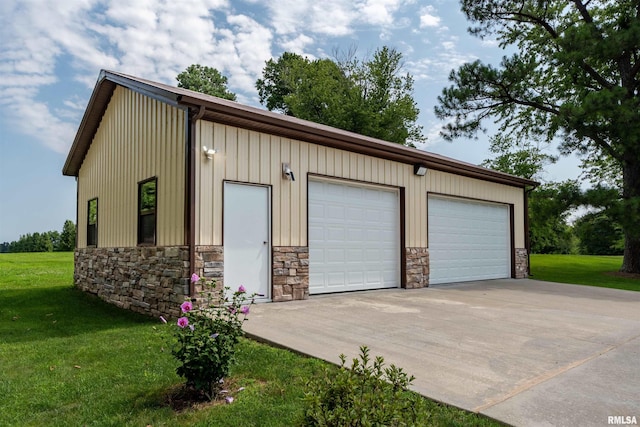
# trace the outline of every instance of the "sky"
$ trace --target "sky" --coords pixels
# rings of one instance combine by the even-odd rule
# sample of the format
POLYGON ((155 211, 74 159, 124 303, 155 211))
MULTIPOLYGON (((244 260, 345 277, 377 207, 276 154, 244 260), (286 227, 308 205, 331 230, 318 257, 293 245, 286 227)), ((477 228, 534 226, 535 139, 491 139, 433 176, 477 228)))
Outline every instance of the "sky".
MULTIPOLYGON (((420 110, 419 123, 428 139, 421 149, 476 164, 490 157, 488 139, 494 131, 479 135, 477 140, 461 139, 448 143, 438 135, 444 123, 435 117, 434 108, 443 88, 449 86, 448 77, 451 70, 476 59, 496 66, 505 53, 493 39, 481 40, 468 34, 468 23, 455 0, 134 0, 1 0, 0 10, 0 242, 17 240, 23 234, 62 229, 65 220, 76 218, 76 185, 74 177, 64 177, 61 171, 101 69, 108 69, 176 86, 176 76, 193 63, 216 68, 229 79, 229 90, 236 93, 240 103, 261 107, 254 82, 260 77, 266 61, 287 51, 313 58, 333 57, 335 53, 355 48, 361 59, 384 45, 395 48, 403 54, 404 70, 414 77, 414 97, 420 110)), ((578 159, 564 158, 548 168, 541 178, 547 182, 579 177, 578 159)))

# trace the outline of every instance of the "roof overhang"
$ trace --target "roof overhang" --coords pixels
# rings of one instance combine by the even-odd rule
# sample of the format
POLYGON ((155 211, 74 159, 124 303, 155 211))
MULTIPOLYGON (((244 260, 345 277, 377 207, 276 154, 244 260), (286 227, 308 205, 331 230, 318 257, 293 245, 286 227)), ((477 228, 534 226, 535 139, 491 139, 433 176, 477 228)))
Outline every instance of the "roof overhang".
POLYGON ((142 79, 115 72, 102 70, 100 74, 63 169, 63 175, 78 176, 80 168, 116 86, 120 85, 174 106, 204 113, 202 119, 290 138, 339 149, 408 164, 423 164, 432 169, 517 187, 530 188, 539 185, 536 181, 529 180, 417 149, 411 148, 327 126, 264 110, 192 91, 142 79))

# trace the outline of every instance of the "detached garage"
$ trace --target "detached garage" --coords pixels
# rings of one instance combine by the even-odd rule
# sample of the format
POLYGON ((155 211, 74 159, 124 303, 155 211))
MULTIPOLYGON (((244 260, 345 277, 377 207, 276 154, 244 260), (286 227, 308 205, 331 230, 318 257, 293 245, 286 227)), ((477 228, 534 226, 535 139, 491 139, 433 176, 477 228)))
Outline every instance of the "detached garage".
POLYGON ((302 300, 313 294, 387 288, 420 288, 435 284, 506 277, 527 277, 527 191, 537 183, 445 157, 243 105, 237 103, 111 71, 101 72, 62 172, 77 179, 77 243, 74 278, 76 286, 121 307, 154 315, 173 314, 185 297, 197 298, 199 289, 189 281, 192 272, 231 287, 243 286, 262 295, 262 301, 302 300))

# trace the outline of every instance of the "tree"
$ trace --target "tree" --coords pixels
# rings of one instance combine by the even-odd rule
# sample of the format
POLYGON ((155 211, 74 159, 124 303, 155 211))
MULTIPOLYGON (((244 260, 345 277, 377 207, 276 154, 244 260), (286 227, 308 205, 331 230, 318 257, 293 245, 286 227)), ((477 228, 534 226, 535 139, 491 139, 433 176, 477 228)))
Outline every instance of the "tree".
POLYGON ((572 231, 567 223, 567 219, 572 209, 580 205, 582 201, 581 192, 577 181, 570 180, 565 182, 543 184, 532 192, 529 199, 530 235, 531 253, 574 253, 575 245, 572 231))
POLYGON ((46 237, 46 238, 51 244, 51 251, 58 251, 59 245, 60 247, 61 239, 60 241, 61 236, 60 232, 56 231, 57 230, 53 230, 42 234, 46 237))
POLYGON ((557 157, 545 153, 539 146, 533 145, 530 140, 520 142, 508 137, 500 135, 496 135, 490 139, 490 146, 489 151, 497 156, 492 159, 484 160, 481 164, 482 166, 528 179, 540 179, 540 175, 546 166, 557 162, 557 157))
POLYGON ((482 120, 491 117, 499 123, 502 131, 514 131, 519 137, 540 136, 549 141, 560 138, 559 147, 562 153, 590 154, 596 158, 610 157, 622 170, 622 185, 619 202, 626 214, 621 220, 625 235, 624 259, 621 271, 640 274, 640 6, 637 0, 598 1, 528 0, 461 0, 462 10, 475 26, 470 29, 471 34, 481 37, 494 35, 502 47, 511 47, 518 52, 503 59, 498 68, 477 61, 463 65, 449 75, 453 85, 443 90, 435 114, 442 119, 453 119, 442 132, 446 138, 475 135, 482 127, 482 120))
MULTIPOLYGON (((532 253, 571 253, 574 248, 572 229, 567 225, 567 218, 572 208, 576 207, 580 201, 580 189, 575 181, 569 181, 562 183, 549 183, 536 188, 529 195, 529 234, 532 253)), ((484 160, 481 165, 496 170, 529 179, 541 179, 541 174, 546 166, 556 162, 557 158, 546 153, 537 145, 530 140, 519 141, 503 135, 496 135, 490 139, 490 152, 496 156, 491 159, 484 160)))
POLYGON ((225 99, 236 101, 236 95, 228 90, 227 85, 228 80, 226 76, 222 75, 217 69, 211 67, 194 64, 188 67, 175 78, 178 80, 178 87, 184 88, 225 99))
POLYGON ((419 110, 412 96, 413 80, 410 74, 402 74, 402 54, 393 49, 385 47, 376 50, 371 60, 358 60, 351 54, 341 61, 326 59, 310 60, 294 53, 285 52, 279 59, 267 61, 261 78, 256 83, 261 103, 271 110, 279 111, 285 114, 397 143, 412 146, 416 142, 425 140, 421 127, 416 124, 419 110))
POLYGON ((63 226, 63 229, 60 235, 59 244, 56 250, 61 251, 72 251, 75 249, 76 237, 76 228, 74 222, 70 220, 66 220, 63 226))
POLYGON ((574 225, 574 230, 576 235, 580 241, 580 252, 583 254, 598 255, 622 255, 624 248, 624 239, 621 227, 617 223, 607 216, 606 212, 602 211, 586 214, 576 221, 574 225))

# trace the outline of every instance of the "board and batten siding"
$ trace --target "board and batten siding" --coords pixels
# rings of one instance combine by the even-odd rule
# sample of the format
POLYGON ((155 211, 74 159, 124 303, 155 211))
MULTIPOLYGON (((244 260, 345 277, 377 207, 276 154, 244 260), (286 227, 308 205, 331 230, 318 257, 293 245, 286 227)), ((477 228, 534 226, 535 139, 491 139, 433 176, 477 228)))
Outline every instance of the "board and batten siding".
POLYGON ((396 187, 405 187, 406 215, 406 234, 405 245, 409 247, 427 247, 427 192, 484 200, 514 205, 515 248, 524 248, 523 199, 523 189, 433 170, 429 170, 425 178, 413 175, 413 165, 396 162, 236 127, 200 120, 196 124, 197 145, 217 149, 216 153, 210 161, 199 149, 196 161, 196 245, 222 245, 223 180, 272 185, 272 246, 307 246, 307 184, 308 174, 313 174, 396 187), (289 163, 295 175, 293 183, 282 178, 282 166, 284 162, 289 163))
POLYGON ((115 90, 80 169, 78 177, 78 248, 86 247, 87 202, 91 199, 98 197, 98 247, 137 247, 138 182, 157 176, 156 240, 158 246, 185 245, 184 229, 185 193, 186 120, 184 111, 122 87, 118 86, 115 90))

